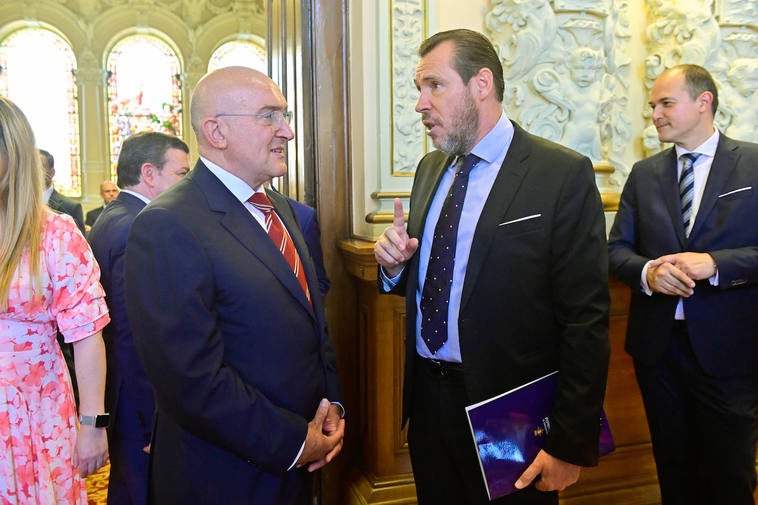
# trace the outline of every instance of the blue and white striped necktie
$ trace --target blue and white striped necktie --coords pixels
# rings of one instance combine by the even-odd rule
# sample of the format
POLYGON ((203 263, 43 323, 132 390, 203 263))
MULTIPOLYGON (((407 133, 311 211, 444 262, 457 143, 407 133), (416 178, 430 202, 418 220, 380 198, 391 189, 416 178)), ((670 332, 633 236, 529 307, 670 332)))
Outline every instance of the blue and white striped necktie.
POLYGON ((682 163, 682 168, 679 183, 679 187, 681 206, 682 223, 685 234, 688 238, 690 231, 690 223, 692 216, 692 210, 694 195, 694 164, 701 155, 698 153, 686 153, 680 156, 682 163))

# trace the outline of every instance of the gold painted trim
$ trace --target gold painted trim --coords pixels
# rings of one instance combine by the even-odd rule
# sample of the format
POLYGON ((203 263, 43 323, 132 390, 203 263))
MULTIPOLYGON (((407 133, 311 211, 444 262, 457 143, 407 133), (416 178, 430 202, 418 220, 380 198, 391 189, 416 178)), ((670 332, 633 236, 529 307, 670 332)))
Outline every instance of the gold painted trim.
MULTIPOLYGON (((394 222, 394 214, 385 212, 373 212, 368 214, 365 218, 367 223, 376 224, 388 224, 394 222)), ((408 215, 406 212, 404 215, 406 222, 408 219, 408 215)))
POLYGON ((370 197, 375 200, 389 199, 400 198, 408 198, 412 195, 410 191, 393 192, 384 192, 378 191, 380 192, 372 192, 370 197))

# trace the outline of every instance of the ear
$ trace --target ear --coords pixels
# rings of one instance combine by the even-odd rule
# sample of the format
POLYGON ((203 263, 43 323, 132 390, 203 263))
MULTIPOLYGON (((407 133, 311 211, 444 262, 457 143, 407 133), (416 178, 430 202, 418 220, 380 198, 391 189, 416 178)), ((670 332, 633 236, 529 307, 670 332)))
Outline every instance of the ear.
POLYGON ((487 68, 482 68, 470 78, 469 84, 471 87, 472 96, 478 97, 479 100, 483 100, 494 94, 494 78, 491 70, 487 68))
POLYGON ((153 164, 147 162, 142 164, 140 171, 141 173, 141 181, 149 187, 154 187, 154 180, 157 170, 153 164))
POLYGON ((702 112, 706 111, 711 109, 711 105, 713 101, 713 95, 710 91, 706 91, 701 93, 697 99, 698 109, 702 112))
POLYGON ((210 117, 205 119, 201 125, 203 136, 209 145, 217 149, 222 149, 226 148, 227 144, 224 125, 219 122, 217 118, 210 117))

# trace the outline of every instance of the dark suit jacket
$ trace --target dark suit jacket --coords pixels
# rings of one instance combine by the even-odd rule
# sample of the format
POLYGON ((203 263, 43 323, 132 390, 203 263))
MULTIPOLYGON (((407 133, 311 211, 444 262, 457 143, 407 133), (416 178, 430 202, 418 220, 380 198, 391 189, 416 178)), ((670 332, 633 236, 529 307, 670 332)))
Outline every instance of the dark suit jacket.
POLYGON ((685 238, 681 218, 675 149, 671 148, 635 164, 624 187, 609 242, 609 256, 612 273, 629 285, 632 291, 626 348, 634 358, 646 364, 654 364, 665 350, 671 335, 677 297, 655 293, 649 297, 640 290, 641 272, 645 263, 662 255, 688 251, 710 253, 718 265, 719 285, 713 288, 707 280, 697 282, 693 295, 683 301, 686 320, 692 346, 699 362, 707 373, 717 376, 744 375, 758 371, 758 192, 758 145, 734 140, 721 135, 697 215, 689 239, 685 238))
MULTIPOLYGON (((532 135, 515 125, 515 135, 484 207, 474 235, 464 283, 458 324, 466 390, 471 404, 516 387, 558 368, 561 372, 558 396, 552 414, 552 428, 545 447, 553 456, 585 467, 597 463, 600 412, 604 395, 609 353, 607 330, 609 299, 607 280, 607 254, 603 211, 590 160, 571 150, 532 135), (536 215, 540 217, 518 221, 513 220, 536 215)), ((421 159, 413 185, 408 226, 409 236, 421 239, 428 210, 442 174, 453 158, 437 150, 421 159)), ((394 292, 406 295, 407 323, 404 418, 412 415, 414 365, 419 258, 417 253, 409 262, 394 292)))
POLYGON ((85 232, 83 214, 83 212, 81 204, 70 198, 66 197, 53 189, 50 197, 48 201, 48 205, 52 210, 69 215, 73 218, 77 226, 84 235, 85 232))
MULTIPOLYGON (((127 307, 139 355, 155 391, 157 408, 151 458, 151 503, 306 504, 310 495, 309 474, 305 468, 288 470, 306 438, 307 427, 322 397, 341 401, 333 350, 326 336, 321 298, 314 295, 312 307, 284 257, 249 212, 200 161, 190 174, 146 207, 134 221, 127 246, 126 267, 127 307)), ((298 227, 285 198, 271 191, 269 196, 302 257, 310 292, 318 292, 317 278, 298 227)))
POLYGON ((106 206, 101 206, 91 210, 87 212, 86 217, 85 224, 88 226, 93 226, 95 222, 106 206))
POLYGON ((320 240, 321 240, 319 224, 317 218, 315 209, 305 204, 291 198, 286 197, 294 213, 313 261, 317 276, 320 289, 322 296, 326 294, 330 286, 330 281, 326 273, 323 261, 323 253, 320 240))
MULTIPOLYGON (((135 217, 146 205, 141 199, 126 193, 121 193, 108 206, 87 236, 96 259, 101 269, 101 282, 105 291, 112 322, 104 328, 103 335, 107 351, 108 376, 106 392, 106 406, 112 417, 109 432, 113 435, 130 438, 141 437, 143 447, 149 443, 153 420, 154 402, 152 389, 137 354, 127 312, 125 293, 124 262, 128 235, 135 217), (130 405, 130 411, 122 412, 119 408, 121 404, 130 405)), ((111 459, 121 457, 111 449, 111 459)))

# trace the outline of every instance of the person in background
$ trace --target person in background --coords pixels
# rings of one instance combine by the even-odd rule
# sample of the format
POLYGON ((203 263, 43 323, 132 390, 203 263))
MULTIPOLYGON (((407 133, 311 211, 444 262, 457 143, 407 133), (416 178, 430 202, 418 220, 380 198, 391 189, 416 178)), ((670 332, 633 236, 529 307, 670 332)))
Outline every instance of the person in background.
MULTIPOLYGON (((66 197, 54 189, 53 180, 55 174, 54 161, 54 157, 46 150, 39 149, 39 154, 43 170, 45 189, 43 194, 47 204, 53 211, 71 216, 79 229, 82 233, 86 233, 85 227, 83 221, 83 213, 81 204, 70 198, 66 197)), ((57 339, 63 353, 71 379, 73 387, 75 402, 78 407, 79 404, 77 377, 75 370, 75 360, 73 347, 71 343, 65 342, 63 335, 59 333, 57 339)))
POLYGON ((108 455, 106 431, 107 415, 104 411, 105 358, 101 330, 109 321, 103 290, 99 283, 99 269, 86 241, 69 216, 51 212, 43 200, 43 174, 31 127, 21 110, 6 98, 0 97, 0 251, 0 390, 3 398, 0 419, 4 448, 0 453, 0 497, 14 503, 87 505, 84 476, 91 474, 106 463, 108 455), (58 329, 75 348, 80 400, 79 423, 71 383, 56 337, 58 329))
POLYGON ((320 229, 315 208, 288 197, 286 197, 301 229, 304 239, 312 258, 318 280, 319 288, 321 295, 325 296, 329 289, 330 285, 330 281, 325 269, 323 257, 323 250, 321 246, 321 238, 320 229))
POLYGON ((756 481, 755 463, 758 432, 758 225, 758 144, 733 140, 713 127, 719 93, 709 72, 698 65, 679 65, 664 71, 652 85, 650 101, 653 121, 660 141, 675 145, 634 165, 623 190, 609 238, 610 272, 629 286, 632 293, 625 350, 632 356, 648 419, 663 505, 733 505, 752 504, 756 481))
POLYGON ((111 181, 103 181, 100 186, 100 194, 103 200, 103 205, 102 205, 87 212, 85 222, 85 228, 87 233, 88 233, 98 217, 102 212, 104 208, 118 196, 119 192, 118 186, 111 181))
POLYGON ((55 173, 54 162, 54 158, 47 150, 39 149, 39 153, 44 173, 44 181, 45 185, 44 194, 45 201, 50 208, 56 212, 66 214, 72 217, 77 226, 83 234, 85 230, 82 207, 80 203, 59 193, 54 187, 53 180, 55 173))
POLYGON ((154 200, 135 218, 128 240, 125 267, 127 311, 137 350, 154 390, 157 408, 151 451, 149 504, 179 503, 301 505, 311 504, 311 473, 331 461, 341 450, 345 426, 334 352, 327 335, 317 277, 301 233, 286 199, 263 185, 286 172, 286 145, 293 137, 286 100, 274 82, 264 74, 245 67, 225 67, 203 76, 192 93, 190 111, 200 159, 188 176, 154 200))
POLYGON ((395 200, 394 221, 375 243, 379 290, 405 296, 407 316, 403 419, 409 421, 408 440, 419 505, 558 504, 558 492, 578 480, 581 467, 597 465, 601 413, 609 359, 607 252, 603 210, 590 159, 569 149, 528 133, 507 118, 502 107, 504 80, 501 62, 490 41, 477 32, 462 29, 438 33, 421 44, 415 81, 419 94, 416 108, 437 150, 426 155, 418 165, 412 189, 407 231, 400 199, 395 200), (490 503, 464 408, 524 384, 555 370, 561 372, 545 445, 514 485, 518 491, 490 503))
POLYGON ((136 133, 123 141, 117 164, 118 183, 122 190, 105 208, 90 231, 88 238, 95 257, 103 271, 101 277, 112 321, 103 330, 107 351, 108 376, 106 394, 106 405, 111 415, 111 425, 109 429, 110 467, 107 501, 108 505, 143 505, 147 502, 148 456, 155 405, 152 389, 136 351, 126 308, 124 266, 127 238, 135 217, 148 203, 184 177, 190 170, 188 145, 179 138, 159 132, 136 133))

